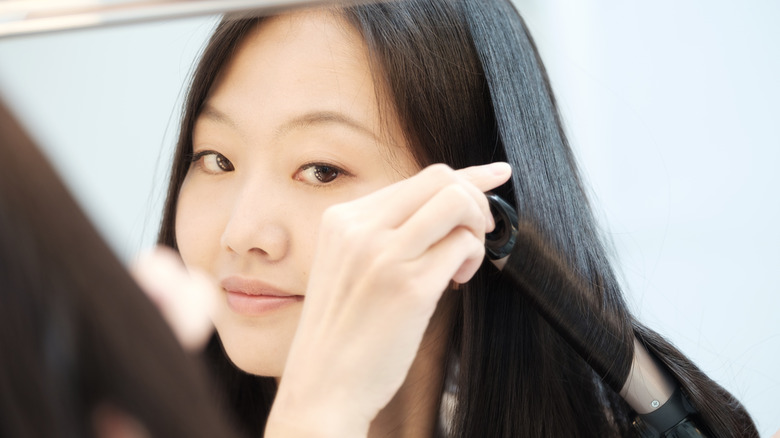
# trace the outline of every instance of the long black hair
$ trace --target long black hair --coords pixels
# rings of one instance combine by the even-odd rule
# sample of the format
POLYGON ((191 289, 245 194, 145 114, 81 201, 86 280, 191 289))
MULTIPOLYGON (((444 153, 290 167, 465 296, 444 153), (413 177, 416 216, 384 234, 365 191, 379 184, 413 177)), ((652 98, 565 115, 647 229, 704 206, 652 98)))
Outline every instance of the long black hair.
POLYGON ((0 101, 0 154, 3 158, 3 169, 0 173, 0 355, 0 437, 94 437, 92 416, 99 407, 108 405, 121 410, 138 420, 152 436, 237 437, 236 429, 214 400, 203 367, 186 354, 154 305, 139 288, 88 220, 47 161, 4 105, 0 101))
MULTIPOLYGON (((334 9, 362 34, 368 47, 378 90, 390 98, 418 164, 445 163, 454 168, 507 160, 513 167, 512 182, 496 191, 518 209, 547 247, 562 255, 567 269, 589 286, 581 296, 562 297, 585 310, 594 305, 615 323, 611 339, 594 340, 597 349, 617 345, 627 352, 602 365, 625 375, 630 365, 634 334, 669 367, 716 436, 758 436, 750 417, 733 397, 707 377, 660 336, 632 321, 593 218, 542 62, 521 17, 508 0, 406 0, 334 9)), ((559 437, 624 436, 635 434, 630 423, 631 410, 615 391, 616 382, 606 382, 568 345, 513 284, 487 264, 456 294, 457 310, 449 341, 448 386, 454 388, 454 414, 439 434, 451 436, 559 437)), ((193 77, 185 107, 159 241, 176 247, 174 224, 177 196, 189 164, 185 158, 191 151, 193 125, 215 79, 246 34, 263 20, 227 18, 219 25, 208 44, 193 77)), ((247 375, 231 367, 215 338, 208 353, 224 383, 231 402, 251 432, 260 433, 276 389, 271 379, 247 375)))

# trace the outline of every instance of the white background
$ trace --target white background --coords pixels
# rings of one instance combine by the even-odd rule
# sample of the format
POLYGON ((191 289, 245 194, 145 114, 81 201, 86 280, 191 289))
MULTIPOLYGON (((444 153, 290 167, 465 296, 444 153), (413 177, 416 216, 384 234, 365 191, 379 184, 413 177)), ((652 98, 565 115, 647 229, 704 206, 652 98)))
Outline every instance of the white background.
MULTIPOLYGON (((592 193, 593 203, 614 249, 614 255, 632 310, 645 322, 672 340, 710 375, 744 402, 766 437, 780 427, 780 289, 776 277, 780 267, 780 171, 780 2, 660 1, 643 4, 636 2, 521 0, 516 2, 532 31, 549 71, 571 140, 592 193)), ((211 18, 0 40, 0 94, 14 106, 118 254, 125 260, 154 241, 172 146, 175 137, 182 89, 193 62, 215 20, 211 18)))

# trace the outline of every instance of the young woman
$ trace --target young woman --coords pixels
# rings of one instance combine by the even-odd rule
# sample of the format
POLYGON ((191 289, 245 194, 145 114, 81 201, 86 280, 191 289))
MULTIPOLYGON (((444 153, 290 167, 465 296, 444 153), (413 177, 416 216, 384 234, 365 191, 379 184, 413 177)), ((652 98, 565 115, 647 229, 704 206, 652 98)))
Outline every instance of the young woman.
POLYGON ((275 436, 630 436, 630 409, 541 316, 520 292, 483 259, 484 234, 494 227, 483 192, 494 191, 512 203, 584 283, 594 285, 587 298, 606 310, 620 329, 613 335, 624 344, 636 335, 670 370, 715 436, 757 436, 754 425, 739 403, 660 337, 633 322, 624 303, 592 218, 541 62, 521 19, 509 2, 415 0, 297 12, 270 18, 226 18, 216 29, 195 72, 186 103, 159 241, 178 249, 186 265, 207 270, 221 285, 215 324, 218 334, 206 350, 214 371, 222 381, 229 402, 249 434, 275 436))

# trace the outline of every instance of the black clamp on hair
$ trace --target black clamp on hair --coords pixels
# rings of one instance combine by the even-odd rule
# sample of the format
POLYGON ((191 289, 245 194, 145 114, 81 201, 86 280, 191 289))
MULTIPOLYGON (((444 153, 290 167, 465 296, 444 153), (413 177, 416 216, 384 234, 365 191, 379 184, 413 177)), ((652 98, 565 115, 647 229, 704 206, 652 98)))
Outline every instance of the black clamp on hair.
POLYGON ((518 217, 514 208, 500 197, 492 193, 486 194, 495 224, 494 230, 485 236, 485 240, 486 254, 490 260, 498 260, 507 257, 511 252, 515 244, 518 227, 518 217))

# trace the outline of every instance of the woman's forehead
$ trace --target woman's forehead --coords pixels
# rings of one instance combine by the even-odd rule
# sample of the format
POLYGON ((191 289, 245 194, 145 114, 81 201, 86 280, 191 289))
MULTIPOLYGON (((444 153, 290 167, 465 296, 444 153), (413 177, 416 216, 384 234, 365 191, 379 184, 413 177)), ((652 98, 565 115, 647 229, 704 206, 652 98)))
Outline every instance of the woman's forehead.
POLYGON ((327 9, 292 13, 265 19, 245 37, 215 83, 203 108, 214 108, 236 125, 278 131, 287 121, 299 119, 307 114, 336 114, 341 119, 354 121, 377 137, 387 134, 388 125, 398 126, 395 114, 388 110, 387 102, 378 102, 383 96, 377 90, 367 48, 359 32, 341 16, 327 9))
POLYGON ((244 39, 239 45, 236 54, 230 59, 227 68, 241 68, 258 75, 257 79, 272 77, 274 72, 284 72, 280 77, 301 80, 294 73, 301 75, 311 73, 316 76, 327 77, 336 75, 356 78, 369 75, 371 70, 367 47, 360 33, 342 17, 330 11, 324 10, 313 10, 280 15, 262 20, 244 39))

